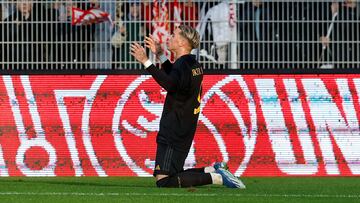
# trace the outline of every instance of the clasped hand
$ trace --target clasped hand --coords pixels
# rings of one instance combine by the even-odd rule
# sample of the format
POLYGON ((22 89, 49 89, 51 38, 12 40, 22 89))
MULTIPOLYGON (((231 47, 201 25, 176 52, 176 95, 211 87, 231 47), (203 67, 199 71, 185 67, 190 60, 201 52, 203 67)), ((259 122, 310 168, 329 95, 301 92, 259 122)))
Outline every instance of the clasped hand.
MULTIPOLYGON (((143 64, 149 59, 146 54, 145 48, 138 43, 136 42, 135 42, 130 45, 130 54, 138 61, 143 64)), ((158 57, 162 54, 163 54, 162 48, 159 42, 153 38, 154 37, 150 35, 146 37, 145 38, 144 43, 145 41, 145 47, 149 48, 153 54, 154 54, 158 57)))

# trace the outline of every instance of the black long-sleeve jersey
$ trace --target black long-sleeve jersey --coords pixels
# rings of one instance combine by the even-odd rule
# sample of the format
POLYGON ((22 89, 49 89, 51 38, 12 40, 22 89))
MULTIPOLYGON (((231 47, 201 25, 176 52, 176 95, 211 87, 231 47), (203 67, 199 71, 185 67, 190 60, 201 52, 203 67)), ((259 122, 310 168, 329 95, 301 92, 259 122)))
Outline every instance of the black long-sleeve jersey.
POLYGON ((162 64, 162 69, 158 69, 155 65, 152 65, 146 69, 153 77, 159 85, 165 89, 167 93, 160 122, 160 127, 156 142, 167 144, 175 148, 175 149, 188 152, 192 143, 196 129, 200 110, 200 101, 202 90, 203 70, 201 66, 197 61, 194 55, 187 54, 189 55, 184 55, 177 59, 173 64, 168 60, 162 64))

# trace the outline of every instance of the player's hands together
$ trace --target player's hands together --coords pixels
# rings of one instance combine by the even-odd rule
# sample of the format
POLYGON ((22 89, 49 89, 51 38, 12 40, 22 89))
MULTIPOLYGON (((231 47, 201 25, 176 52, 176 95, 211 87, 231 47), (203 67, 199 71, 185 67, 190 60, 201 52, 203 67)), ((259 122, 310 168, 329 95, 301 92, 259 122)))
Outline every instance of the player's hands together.
POLYGON ((130 45, 130 54, 138 61, 143 64, 148 60, 148 58, 146 54, 146 52, 144 48, 144 47, 139 44, 135 42, 130 45))
POLYGON ((164 53, 163 52, 162 48, 159 42, 155 39, 154 38, 152 35, 148 35, 150 36, 146 36, 144 42, 145 42, 145 46, 151 50, 151 52, 157 56, 159 56, 164 53))

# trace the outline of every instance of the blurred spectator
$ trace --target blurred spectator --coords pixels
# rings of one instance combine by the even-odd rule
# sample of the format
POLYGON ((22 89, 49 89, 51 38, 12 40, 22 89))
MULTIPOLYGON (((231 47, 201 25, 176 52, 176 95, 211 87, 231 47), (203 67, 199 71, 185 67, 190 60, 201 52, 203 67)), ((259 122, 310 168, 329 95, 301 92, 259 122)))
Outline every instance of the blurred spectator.
MULTIPOLYGON (((59 22, 63 22, 66 21, 66 17, 61 19, 59 15, 60 15, 61 11, 65 11, 65 7, 63 3, 59 2, 62 0, 55 0, 53 3, 47 4, 43 16, 42 24, 44 25, 43 29, 44 33, 48 33, 46 35, 46 40, 45 44, 47 52, 47 55, 46 60, 48 68, 56 68, 60 65, 53 63, 54 61, 56 62, 59 57, 58 54, 58 38, 59 22)), ((66 16, 66 11, 61 14, 66 16)))
POLYGON ((187 22, 187 24, 195 28, 198 23, 199 17, 198 15, 199 11, 198 3, 193 1, 194 0, 184 0, 186 1, 180 4, 181 12, 181 17, 184 22, 187 22))
POLYGON ((268 44, 269 48, 267 59, 270 61, 269 67, 280 69, 288 69, 309 68, 309 64, 314 61, 317 55, 310 51, 309 48, 316 46, 316 36, 318 32, 319 34, 317 20, 322 19, 322 14, 319 10, 318 6, 320 2, 282 2, 272 2, 268 1, 267 3, 270 9, 268 10, 272 33, 268 44))
POLYGON ((288 7, 291 12, 289 22, 282 23, 282 27, 287 27, 287 32, 282 33, 280 37, 286 38, 287 42, 285 46, 281 46, 279 50, 283 54, 286 61, 284 68, 307 69, 318 67, 318 62, 322 47, 317 42, 322 33, 327 32, 329 23, 327 22, 329 14, 325 8, 331 4, 324 2, 318 2, 314 1, 312 2, 294 2, 288 7), (286 56, 283 52, 288 53, 286 56), (283 47, 286 51, 282 51, 283 47))
POLYGON ((340 4, 336 2, 332 4, 331 9, 331 13, 333 14, 337 11, 338 15, 335 21, 332 36, 326 39, 326 32, 320 39, 323 45, 328 46, 328 48, 331 52, 332 59, 336 68, 346 69, 347 68, 359 68, 360 66, 359 62, 360 56, 360 45, 359 41, 360 39, 359 32, 360 28, 359 23, 359 14, 357 10, 358 5, 355 1, 351 0, 346 0, 340 4))
POLYGON ((271 67, 274 68, 288 69, 293 65, 292 61, 294 60, 295 46, 294 42, 296 41, 296 30, 294 29, 296 16, 296 2, 270 2, 271 7, 270 14, 270 18, 274 33, 274 37, 272 43, 269 54, 270 54, 269 58, 271 62, 271 67))
POLYGON ((198 26, 199 33, 202 41, 204 37, 211 35, 213 39, 214 44, 211 45, 210 49, 204 50, 205 49, 200 50, 200 56, 206 57, 208 59, 214 62, 223 66, 229 61, 229 57, 230 53, 229 53, 231 38, 231 28, 229 22, 229 5, 228 1, 222 1, 222 2, 210 8, 204 17, 202 17, 201 21, 198 26), (208 30, 211 31, 206 34, 206 29, 208 22, 210 19, 210 28, 208 25, 208 30))
POLYGON ((145 30, 141 21, 141 7, 140 2, 134 1, 128 5, 128 9, 124 10, 129 12, 124 14, 124 23, 122 27, 120 27, 120 31, 125 37, 126 41, 122 44, 120 48, 115 48, 113 54, 114 68, 129 69, 140 69, 142 64, 137 63, 133 57, 129 54, 130 50, 130 44, 135 41, 142 43, 144 39, 145 30))
POLYGON ((56 21, 65 22, 68 20, 69 13, 68 15, 66 5, 64 2, 65 1, 59 0, 55 0, 55 1, 52 6, 56 13, 56 21))
MULTIPOLYGON (((126 39, 125 32, 125 28, 123 22, 124 13, 123 8, 123 4, 122 2, 118 2, 117 4, 116 2, 116 11, 114 27, 114 32, 111 38, 112 51, 116 48, 120 48, 125 41, 126 39)), ((112 58, 114 58, 114 53, 112 52, 112 58)))
POLYGON ((20 69, 39 67, 43 59, 45 51, 43 44, 41 43, 43 39, 43 33, 39 32, 40 28, 39 24, 37 23, 41 18, 36 14, 38 9, 36 11, 33 1, 27 0, 19 0, 16 4, 16 11, 5 20, 9 23, 6 27, 7 31, 2 34, 4 34, 3 39, 10 44, 5 45, 4 54, 5 59, 5 63, 8 63, 10 67, 15 69, 22 68, 20 69))
MULTIPOLYGON (((173 31, 175 27, 181 23, 191 24, 195 28, 198 22, 197 11, 198 8, 196 3, 191 0, 179 1, 180 0, 161 1, 155 2, 147 0, 142 2, 142 8, 141 19, 145 21, 144 25, 145 29, 145 33, 150 33, 154 35, 156 39, 160 41, 165 51, 166 49, 166 42, 168 38, 173 31)), ((167 51, 165 53, 171 61, 173 57, 171 53, 167 51)), ((150 59, 155 56, 150 55, 150 59)))
POLYGON ((152 31, 152 15, 153 17, 152 8, 153 7, 152 2, 150 2, 147 0, 146 0, 142 3, 141 12, 141 19, 144 20, 145 28, 147 33, 153 32, 152 31))
POLYGON ((90 3, 76 3, 70 0, 64 4, 66 9, 62 10, 60 5, 59 8, 59 20, 63 20, 63 14, 62 12, 66 13, 66 21, 59 21, 57 29, 57 41, 58 45, 56 48, 54 55, 54 60, 60 63, 62 68, 76 68, 89 67, 89 58, 90 50, 92 46, 93 42, 93 35, 94 25, 73 26, 71 23, 72 10, 73 6, 85 10, 90 8, 90 3))
POLYGON ((179 23, 184 22, 189 25, 190 25, 195 28, 198 23, 198 12, 199 12, 198 8, 198 4, 197 2, 193 2, 193 0, 183 0, 185 1, 177 0, 170 0, 172 1, 167 1, 166 6, 168 10, 169 20, 173 23, 170 23, 170 33, 172 33, 173 29, 174 31, 178 20, 182 21, 177 23, 179 23), (180 19, 176 19, 175 7, 179 8, 180 14, 180 19))
MULTIPOLYGON (((15 7, 14 3, 0 3, 1 8, 0 11, 1 20, 3 21, 7 18, 14 13, 15 9, 15 7)), ((0 1, 2 2, 5 0, 0 1)))
MULTIPOLYGON (((181 20, 195 28, 198 23, 198 3, 193 1, 194 0, 183 0, 185 1, 178 0, 178 4, 180 9, 181 9, 181 15, 180 13, 181 20)), ((152 30, 152 26, 151 21, 153 17, 153 11, 152 9, 154 5, 153 4, 151 0, 146 0, 142 2, 141 15, 141 19, 145 21, 145 23, 147 31, 151 31, 152 30)), ((168 14, 171 22, 174 20, 174 7, 175 3, 174 0, 171 0, 166 2, 166 6, 168 10, 168 14)), ((171 23, 172 27, 171 29, 173 29, 174 23, 171 23)))
MULTIPOLYGON (((125 69, 142 68, 128 53, 130 43, 134 41, 142 42, 145 34, 154 32, 153 22, 154 0, 137 0, 115 1, 91 0, 78 1, 66 0, 52 0, 51 7, 47 7, 49 1, 18 0, 13 3, 2 0, 0 4, 0 18, 7 21, 0 24, 0 59, 4 65, 12 63, 11 67, 40 67, 42 63, 48 66, 59 63, 63 68, 82 67, 107 69, 118 67, 125 69), (71 14, 73 6, 87 9, 94 5, 111 14, 112 20, 118 14, 116 30, 108 22, 85 26, 71 26, 71 14), (116 10, 116 4, 122 5, 120 12, 116 10)), ((236 1, 237 9, 237 42, 238 60, 243 68, 259 69, 268 68, 305 69, 318 67, 323 64, 332 64, 339 68, 359 68, 360 48, 359 22, 360 18, 360 2, 354 0, 332 1, 296 1, 244 0, 236 1), (326 37, 334 12, 338 13, 330 36, 326 37)), ((231 26, 229 22, 229 0, 212 1, 178 0, 178 4, 181 9, 180 21, 195 27, 201 18, 198 28, 202 37, 200 55, 204 60, 215 62, 207 64, 205 68, 229 68, 231 42, 235 41, 231 37, 231 26)), ((160 22, 169 23, 165 30, 170 33, 174 27, 175 0, 167 0, 166 5, 166 13, 160 22)), ((162 41, 166 41, 166 31, 162 41)))
MULTIPOLYGON (((110 41, 113 33, 113 25, 109 22, 102 22, 104 23, 94 24, 94 45, 91 50, 90 58, 91 62, 90 66, 93 70, 95 68, 98 69, 111 69, 112 49, 110 41)), ((107 2, 96 0, 90 0, 94 7, 98 7, 102 10, 110 14, 112 20, 115 20, 116 6, 114 1, 105 1, 107 2)))
POLYGON ((294 31, 297 34, 293 37, 296 41, 295 48, 296 52, 294 54, 293 58, 295 63, 293 67, 296 68, 312 69, 318 67, 319 57, 322 51, 322 47, 318 42, 318 40, 323 33, 327 33, 329 24, 329 20, 328 16, 330 15, 326 8, 331 4, 327 2, 298 2, 296 12, 297 10, 296 19, 297 23, 293 23, 294 31))
POLYGON ((251 68, 263 68, 267 66, 272 66, 275 64, 268 64, 268 61, 271 61, 270 56, 273 43, 269 43, 269 41, 276 41, 276 34, 272 23, 268 23, 271 18, 271 12, 275 12, 274 11, 271 3, 254 0, 253 1, 245 3, 239 6, 239 21, 238 25, 239 39, 239 51, 241 67, 246 69, 251 68))

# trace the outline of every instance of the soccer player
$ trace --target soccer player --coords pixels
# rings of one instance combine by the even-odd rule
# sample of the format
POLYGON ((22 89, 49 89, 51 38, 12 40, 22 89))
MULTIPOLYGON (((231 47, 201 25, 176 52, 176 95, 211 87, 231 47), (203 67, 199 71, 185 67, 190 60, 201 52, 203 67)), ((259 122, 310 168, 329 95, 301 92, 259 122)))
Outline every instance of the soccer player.
POLYGON ((184 163, 190 149, 194 136, 200 111, 200 99, 202 91, 203 69, 194 56, 190 54, 191 50, 198 47, 200 38, 198 32, 190 26, 184 25, 180 25, 174 31, 167 43, 167 47, 175 56, 175 62, 171 63, 163 53, 160 44, 150 36, 145 38, 145 46, 151 50, 160 60, 162 64, 162 69, 157 68, 149 59, 146 54, 144 47, 137 43, 133 43, 130 49, 130 53, 138 61, 144 65, 146 70, 151 74, 157 83, 167 91, 167 95, 165 101, 160 123, 160 129, 157 136, 157 148, 154 173, 157 187, 187 187, 211 184, 221 184, 231 188, 245 188, 245 186, 241 181, 228 171, 225 163, 216 163, 212 166, 201 168, 183 169, 184 163))

